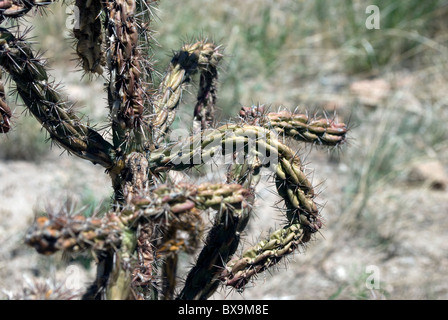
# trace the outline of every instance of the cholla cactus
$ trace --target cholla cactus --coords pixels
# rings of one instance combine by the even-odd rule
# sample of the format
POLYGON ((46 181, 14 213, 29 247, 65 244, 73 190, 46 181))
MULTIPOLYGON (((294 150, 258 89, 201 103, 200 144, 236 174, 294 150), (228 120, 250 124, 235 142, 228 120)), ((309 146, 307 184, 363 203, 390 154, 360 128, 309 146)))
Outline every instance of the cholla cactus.
MULTIPOLYGON (((19 33, 19 18, 36 8, 43 10, 50 1, 2 0, 0 4, 0 22, 8 21, 14 27, 0 28, 0 66, 15 85, 15 91, 26 107, 48 133, 52 141, 70 153, 105 168, 114 191, 113 210, 103 216, 88 217, 63 211, 36 218, 26 236, 26 243, 42 254, 48 255, 60 250, 72 253, 88 252, 94 256, 98 264, 97 278, 84 295, 83 299, 208 299, 220 285, 241 289, 259 273, 271 267, 309 241, 322 225, 313 187, 305 173, 297 152, 286 144, 289 139, 320 145, 337 146, 345 142, 347 129, 345 125, 326 118, 318 118, 287 111, 268 113, 263 106, 243 107, 237 118, 217 127, 213 117, 217 102, 218 66, 223 57, 222 47, 204 39, 185 45, 175 54, 158 88, 154 88, 152 75, 153 67, 149 56, 152 37, 150 26, 151 12, 157 1, 143 0, 105 0, 75 1, 79 11, 79 29, 73 30, 81 68, 88 74, 106 74, 111 138, 107 138, 80 118, 61 94, 47 73, 43 60, 34 53, 24 34, 19 33), (240 240, 249 220, 262 170, 272 170, 277 191, 284 201, 285 225, 239 255, 240 240), (194 114, 193 134, 182 141, 171 143, 167 138, 180 105, 182 92, 196 73, 200 73, 199 88, 194 114), (182 171, 214 160, 217 155, 231 160, 223 182, 195 185, 187 181, 175 184, 170 177, 170 171, 182 171), (182 251, 198 255, 195 263, 181 284, 177 281, 178 254, 182 251), (204 211, 216 212, 207 233, 204 211)), ((4 87, 0 85, 0 133, 10 131, 12 114, 4 99, 4 87)))

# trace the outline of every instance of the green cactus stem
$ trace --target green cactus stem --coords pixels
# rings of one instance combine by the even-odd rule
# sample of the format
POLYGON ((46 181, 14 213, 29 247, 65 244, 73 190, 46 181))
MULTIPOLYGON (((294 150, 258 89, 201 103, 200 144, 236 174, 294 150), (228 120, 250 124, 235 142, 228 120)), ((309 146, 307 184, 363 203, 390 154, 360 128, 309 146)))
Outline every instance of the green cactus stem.
POLYGON ((6 19, 10 18, 11 19, 17 19, 22 17, 32 10, 34 8, 39 8, 45 6, 54 2, 53 0, 2 0, 0 3, 0 24, 6 19))
MULTIPOLYGON (((245 199, 251 194, 247 191, 239 195, 235 193, 234 188, 229 188, 223 192, 216 190, 210 190, 210 196, 214 198, 223 196, 226 194, 232 199, 237 197, 241 198, 242 202, 237 204, 234 200, 229 202, 224 199, 218 202, 214 205, 218 211, 211 229, 208 234, 205 244, 194 266, 189 273, 185 281, 184 286, 177 299, 188 300, 204 300, 214 293, 220 284, 219 277, 223 268, 235 252, 239 245, 241 232, 244 230, 248 222, 250 210, 245 199)), ((226 185, 233 186, 243 191, 240 185, 226 185)))

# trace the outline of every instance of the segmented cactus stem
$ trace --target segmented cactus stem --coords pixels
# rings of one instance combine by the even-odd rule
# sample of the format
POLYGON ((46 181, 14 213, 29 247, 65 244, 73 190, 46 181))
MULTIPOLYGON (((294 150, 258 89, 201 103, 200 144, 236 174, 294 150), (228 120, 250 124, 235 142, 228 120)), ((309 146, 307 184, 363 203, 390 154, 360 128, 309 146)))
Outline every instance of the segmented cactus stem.
POLYGON ((17 19, 22 17, 34 8, 38 8, 52 3, 55 1, 53 0, 0 0, 0 23, 9 18, 12 19, 17 19))
POLYGON ((136 263, 132 270, 132 276, 131 285, 133 292, 137 299, 148 300, 153 300, 157 293, 155 276, 157 272, 155 264, 156 258, 156 249, 153 242, 155 237, 157 237, 155 230, 155 223, 145 223, 143 224, 139 224, 137 230, 136 257, 136 263))
MULTIPOLYGON (((247 195, 247 191, 238 184, 215 184, 205 183, 198 186, 186 184, 180 184, 176 186, 162 185, 146 191, 132 199, 131 204, 117 211, 112 211, 102 218, 91 218, 80 215, 71 215, 64 212, 47 216, 38 217, 29 231, 27 238, 27 243, 33 246, 40 252, 51 254, 59 250, 78 251, 82 248, 87 248, 90 244, 102 251, 112 248, 109 244, 119 247, 119 242, 115 241, 102 243, 101 239, 111 237, 117 240, 116 232, 129 228, 136 227, 140 220, 151 220, 157 222, 163 221, 162 225, 168 228, 173 226, 180 230, 189 230, 193 227, 197 227, 198 218, 196 210, 205 210, 211 208, 216 210, 221 209, 221 204, 234 205, 241 205, 247 195), (96 241, 88 242, 92 239, 96 241)), ((198 228, 197 233, 202 228, 198 228)))
POLYGON ((211 229, 209 232, 203 248, 196 261, 195 265, 190 271, 187 277, 183 288, 177 299, 194 300, 201 300, 206 299, 215 292, 220 283, 219 276, 225 265, 230 259, 238 247, 241 233, 246 226, 249 218, 248 204, 245 200, 250 194, 247 190, 243 189, 239 184, 220 186, 217 191, 209 187, 205 197, 206 202, 211 202, 213 198, 219 199, 214 206, 218 211, 211 229))
POLYGON ((296 114, 286 111, 275 113, 270 113, 266 116, 268 121, 265 126, 275 128, 276 131, 287 136, 295 139, 301 141, 315 143, 321 145, 333 146, 344 143, 346 138, 347 128, 344 123, 337 123, 333 120, 321 118, 322 119, 314 119, 302 114, 296 114))
POLYGON ((4 85, 2 79, 2 73, 0 69, 0 133, 8 133, 11 127, 11 121, 12 113, 10 108, 6 102, 5 92, 4 85))
MULTIPOLYGON (((217 231, 212 234, 218 238, 208 241, 208 250, 212 247, 223 246, 218 250, 220 257, 229 257, 221 262, 221 268, 215 268, 213 263, 206 263, 210 275, 217 279, 225 265, 237 247, 239 234, 234 238, 224 230, 234 229, 240 233, 247 223, 248 215, 244 214, 247 207, 245 200, 249 195, 248 191, 236 184, 211 184, 207 183, 198 186, 183 184, 176 186, 162 185, 132 198, 131 204, 118 211, 109 212, 103 218, 87 217, 67 214, 63 212, 37 218, 27 234, 25 242, 42 254, 49 255, 61 250, 73 253, 84 251, 90 252, 99 258, 116 256, 108 262, 122 264, 119 268, 107 267, 119 273, 109 275, 107 294, 125 299, 125 288, 133 288, 134 294, 140 295, 144 286, 151 286, 155 276, 153 268, 148 268, 148 262, 154 262, 154 255, 161 257, 169 255, 168 242, 178 239, 174 233, 168 236, 164 233, 169 230, 177 232, 184 230, 193 231, 196 235, 196 239, 188 244, 198 243, 198 238, 202 231, 202 220, 198 213, 209 208, 218 210, 215 227, 217 231), (138 231, 143 237, 136 237, 133 229, 140 225, 149 225, 143 221, 151 221, 151 226, 160 226, 150 230, 146 229, 138 231), (133 253, 137 248, 137 258, 133 258, 133 253), (220 241, 226 237, 226 245, 220 241), (125 278, 128 286, 122 285, 125 278), (139 255, 143 255, 143 265, 139 255)), ((105 273, 101 273, 97 283, 104 282, 105 273)), ((205 255, 201 260, 218 258, 205 255)), ((96 288, 106 285, 96 284, 96 288)))
POLYGON ((299 141, 328 146, 334 146, 342 144, 346 141, 347 127, 344 123, 338 123, 334 120, 326 118, 313 118, 305 114, 296 113, 286 110, 275 112, 265 113, 264 106, 243 107, 240 112, 240 117, 253 124, 255 123, 266 128, 274 130, 283 136, 292 138, 299 141))
POLYGON ((12 300, 40 300, 38 301, 47 300, 75 300, 79 298, 81 294, 78 290, 67 288, 66 282, 59 282, 54 279, 34 279, 24 276, 25 283, 19 292, 15 293, 7 293, 7 299, 12 300))
MULTIPOLYGON (((182 170, 189 167, 203 163, 204 159, 210 159, 219 152, 225 154, 229 152, 225 146, 235 146, 229 150, 234 154, 243 153, 247 160, 240 165, 234 165, 230 174, 230 178, 249 187, 257 182, 257 175, 252 183, 249 178, 253 178, 253 170, 258 170, 262 167, 270 167, 274 172, 276 185, 279 195, 283 198, 286 208, 287 228, 296 225, 303 229, 304 236, 300 238, 301 244, 309 241, 312 234, 318 231, 322 226, 317 206, 314 200, 315 195, 312 185, 304 173, 301 162, 295 152, 277 139, 275 134, 265 128, 247 125, 226 125, 201 136, 193 136, 188 143, 181 146, 177 145, 159 152, 153 152, 149 159, 149 166, 160 169, 182 170), (247 162, 248 156, 252 156, 251 162, 247 162), (266 162, 267 156, 271 162, 266 162), (252 142, 252 148, 248 147, 252 142)), ((205 298, 206 294, 194 295, 189 294, 188 298, 205 298)), ((188 297, 184 291, 181 297, 188 297)), ((298 247, 297 245, 291 246, 292 250, 298 247)), ((192 279, 197 278, 192 275, 192 279)))
POLYGON ((308 241, 311 234, 299 224, 293 224, 276 231, 271 234, 269 238, 260 242, 254 246, 246 250, 240 258, 235 258, 230 261, 221 275, 220 279, 225 285, 233 287, 241 291, 249 281, 259 273, 273 266, 286 256, 292 253, 298 248, 302 246, 308 241))
MULTIPOLYGON (((257 157, 252 157, 248 156, 245 160, 243 164, 237 164, 235 163, 230 166, 227 175, 227 182, 230 183, 234 181, 238 183, 250 191, 251 195, 247 200, 250 206, 253 207, 255 200, 255 191, 261 177, 261 171, 262 167, 261 163, 257 157)), ((219 280, 226 285, 229 286, 234 283, 238 283, 239 287, 236 288, 241 290, 247 282, 237 281, 234 278, 230 279, 234 274, 234 270, 230 267, 236 264, 235 262, 238 258, 234 256, 223 269, 219 277, 219 280)))
POLYGON ((30 112, 34 115, 48 132, 52 140, 71 153, 107 168, 113 167, 114 152, 111 145, 94 129, 83 124, 73 111, 70 104, 61 98, 56 87, 50 81, 42 61, 34 55, 27 43, 4 28, 0 28, 0 66, 9 74, 16 85, 17 92, 30 112))
POLYGON ((76 52, 81 60, 80 64, 86 73, 91 73, 102 74, 105 63, 105 58, 104 51, 102 47, 103 40, 102 25, 100 14, 102 10, 101 0, 86 1, 84 0, 76 0, 75 4, 78 9, 78 13, 77 22, 74 26, 73 31, 74 35, 77 40, 76 47, 76 52))

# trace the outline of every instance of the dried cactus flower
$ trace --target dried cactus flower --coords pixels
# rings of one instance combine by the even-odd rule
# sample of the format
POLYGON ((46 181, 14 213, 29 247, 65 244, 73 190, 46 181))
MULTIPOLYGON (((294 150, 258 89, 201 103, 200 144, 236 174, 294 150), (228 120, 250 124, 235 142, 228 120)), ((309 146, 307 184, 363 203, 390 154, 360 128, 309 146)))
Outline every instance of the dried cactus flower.
MULTIPOLYGON (((112 209, 103 215, 86 216, 81 212, 57 210, 36 218, 25 236, 25 242, 43 256, 62 251, 74 254, 81 252, 93 255, 97 264, 96 278, 81 299, 208 299, 221 286, 241 290, 261 272, 275 265, 285 257, 303 248, 323 226, 315 191, 296 149, 290 146, 288 139, 316 145, 334 147, 346 143, 347 126, 332 119, 288 111, 268 112, 263 105, 242 107, 236 118, 218 126, 214 116, 218 105, 218 71, 224 56, 222 46, 204 38, 185 44, 174 54, 158 88, 153 84, 152 37, 151 23, 156 0, 106 0, 74 1, 79 10, 79 27, 73 30, 80 65, 86 74, 101 74, 105 77, 111 138, 107 138, 76 113, 49 75, 44 61, 35 53, 22 30, 20 18, 37 8, 44 10, 52 1, 29 1, 1 0, 0 9, 0 70, 9 77, 24 105, 48 133, 51 141, 70 153, 103 167, 110 178, 113 191, 112 209), (241 252, 241 240, 252 215, 257 198, 256 190, 263 171, 270 171, 277 191, 283 202, 284 225, 265 239, 241 252), (198 91, 193 116, 192 134, 175 143, 168 141, 167 137, 182 101, 180 97, 197 74, 199 79, 198 91), (196 184, 184 174, 185 181, 173 184, 170 173, 184 171, 214 161, 217 156, 229 159, 224 181, 196 184), (183 281, 179 281, 179 254, 194 255, 194 262, 183 281), (2 27, 6 21, 17 27, 2 27)), ((30 286, 16 299, 71 299, 75 295, 49 283, 30 282, 30 286)), ((0 82, 0 133, 7 133, 11 128, 11 110, 6 103, 4 86, 0 82)))

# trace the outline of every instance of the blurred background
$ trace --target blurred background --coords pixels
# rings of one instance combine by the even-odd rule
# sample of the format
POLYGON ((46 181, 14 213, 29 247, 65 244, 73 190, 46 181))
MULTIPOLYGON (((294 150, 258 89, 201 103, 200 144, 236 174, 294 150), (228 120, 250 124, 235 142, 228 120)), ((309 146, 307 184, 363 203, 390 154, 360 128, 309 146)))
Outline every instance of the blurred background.
MULTIPOLYGON (((318 191, 326 227, 304 251, 290 257, 277 267, 263 274, 242 293, 224 290, 214 295, 217 299, 448 299, 448 192, 448 94, 448 1, 373 1, 227 0, 192 0, 174 1, 164 0, 158 7, 153 25, 157 42, 153 44, 155 68, 162 75, 172 55, 183 43, 205 37, 221 44, 225 50, 225 59, 221 68, 218 105, 221 109, 217 119, 223 121, 236 115, 241 106, 262 103, 274 110, 281 107, 328 115, 348 124, 350 128, 348 143, 335 149, 297 145, 318 191), (377 5, 378 15, 366 8, 377 5)), ((59 256, 42 257, 22 244, 23 237, 35 214, 68 198, 91 210, 101 205, 106 208, 111 195, 110 183, 100 167, 61 153, 61 149, 51 146, 37 122, 24 112, 13 96, 8 101, 14 110, 13 131, 0 138, 0 286, 3 291, 15 291, 21 288, 24 277, 67 277, 67 261, 59 256)), ((88 115, 91 123, 106 124, 105 78, 89 79, 77 70, 70 31, 67 27, 71 9, 56 2, 43 13, 26 19, 34 27, 32 34, 35 48, 42 51, 48 60, 51 75, 63 84, 63 92, 80 107, 79 112, 88 115)), ((261 237, 260 230, 269 231, 268 220, 274 229, 282 219, 273 204, 277 201, 272 184, 263 181, 259 191, 258 209, 246 237, 248 246, 261 237)), ((197 81, 183 97, 184 105, 179 112, 175 126, 191 122, 197 81)), ((95 276, 92 261, 79 259, 69 262, 78 264, 83 285, 95 276)))

